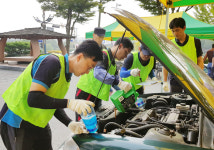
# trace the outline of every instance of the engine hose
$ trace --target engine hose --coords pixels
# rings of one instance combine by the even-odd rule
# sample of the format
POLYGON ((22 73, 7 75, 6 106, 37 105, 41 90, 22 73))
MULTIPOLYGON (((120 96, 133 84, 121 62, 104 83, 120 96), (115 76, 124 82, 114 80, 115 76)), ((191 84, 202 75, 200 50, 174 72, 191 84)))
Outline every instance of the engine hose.
POLYGON ((145 121, 141 122, 129 120, 127 120, 126 123, 130 123, 140 125, 145 125, 151 122, 149 121, 145 121))
POLYGON ((149 119, 160 124, 168 125, 173 126, 174 126, 176 125, 172 123, 168 123, 160 121, 154 119, 149 116, 148 117, 149 119))
POLYGON ((125 127, 128 128, 139 127, 139 125, 135 124, 130 124, 127 126, 125 127))
POLYGON ((121 129, 124 129, 124 127, 122 127, 122 126, 114 122, 110 122, 108 123, 104 126, 104 130, 106 133, 107 131, 105 131, 105 130, 107 130, 107 127, 109 127, 109 126, 115 126, 121 128, 121 129))
POLYGON ((126 130, 137 131, 143 130, 156 127, 164 128, 168 128, 164 126, 159 124, 149 124, 144 126, 133 128, 125 128, 126 130))
POLYGON ((164 107, 165 106, 157 106, 153 108, 150 109, 154 110, 159 109, 164 109, 171 110, 168 106, 164 107))
POLYGON ((138 112, 143 111, 138 108, 128 108, 128 110, 134 112, 138 112))
POLYGON ((126 133, 124 134, 129 134, 135 137, 142 138, 144 137, 139 134, 135 132, 128 130, 122 131, 121 129, 116 132, 115 133, 120 135, 123 131, 124 133, 122 134, 126 133))
POLYGON ((163 127, 164 128, 168 128, 168 127, 162 124, 157 122, 145 121, 141 122, 129 120, 127 120, 126 123, 130 123, 138 125, 148 125, 154 123, 152 124, 156 123, 154 124, 159 125, 163 127))

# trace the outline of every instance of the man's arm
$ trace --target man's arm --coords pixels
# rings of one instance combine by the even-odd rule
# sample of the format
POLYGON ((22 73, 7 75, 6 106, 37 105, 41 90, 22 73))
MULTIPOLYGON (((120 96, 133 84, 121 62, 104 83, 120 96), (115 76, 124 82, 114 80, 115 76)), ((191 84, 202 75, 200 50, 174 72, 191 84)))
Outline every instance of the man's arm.
POLYGON ((214 57, 212 57, 212 67, 214 67, 214 57))
POLYGON ((131 76, 131 70, 126 69, 128 68, 122 67, 121 68, 120 73, 120 77, 122 78, 126 78, 130 76, 131 76))
POLYGON ((122 67, 121 66, 120 75, 121 78, 126 78, 130 76, 131 76, 131 70, 129 70, 131 67, 133 63, 133 55, 131 52, 130 55, 129 53, 127 57, 124 61, 124 63, 122 67))
POLYGON ((151 79, 155 77, 154 69, 152 69, 149 74, 149 76, 151 79))
POLYGON ((68 126, 71 121, 72 121, 65 112, 64 109, 56 109, 55 113, 54 114, 55 117, 66 126, 68 126))
POLYGON ((163 86, 162 87, 165 92, 169 92, 168 81, 167 83, 168 72, 164 66, 162 70, 163 72, 163 86))
POLYGON ((32 83, 30 88, 30 92, 33 91, 39 91, 45 93, 47 90, 45 87, 40 84, 33 82, 32 83))
POLYGON ((206 53, 203 59, 203 63, 207 58, 207 53, 206 53))
POLYGON ((105 83, 106 84, 113 85, 117 85, 119 82, 119 77, 116 75, 109 75, 111 74, 107 73, 107 70, 109 66, 108 61, 108 57, 106 53, 104 51, 103 53, 103 61, 99 61, 94 69, 94 77, 98 80, 105 83), (104 79, 105 77, 105 81, 104 79))
POLYGON ((67 54, 67 52, 65 46, 63 44, 62 39, 58 39, 58 45, 60 49, 61 50, 63 55, 67 54))
POLYGON ((116 75, 109 75, 111 74, 107 73, 107 69, 106 71, 103 67, 99 66, 96 66, 94 69, 94 77, 98 80, 105 83, 106 84, 113 85, 117 85, 119 82, 119 77, 116 75), (104 79, 105 77, 105 81, 104 79))
POLYGON ((203 52, 201 47, 201 43, 200 39, 194 38, 195 42, 197 57, 197 64, 203 71, 204 65, 204 61, 202 57, 203 52))
POLYGON ((152 69, 150 73, 149 72, 149 77, 152 79, 154 79, 154 76, 157 80, 154 69, 156 68, 156 59, 154 57, 154 64, 152 69))
POLYGON ((202 56, 198 56, 200 57, 197 57, 197 64, 203 71, 204 67, 204 62, 202 56))
POLYGON ((167 82, 168 72, 165 68, 164 66, 163 68, 163 82, 167 82))
POLYGON ((35 91, 30 91, 28 95, 28 105, 31 107, 45 109, 54 109, 63 108, 67 108, 67 106, 68 100, 66 99, 59 99, 48 96, 42 91, 38 91, 39 90, 35 91))

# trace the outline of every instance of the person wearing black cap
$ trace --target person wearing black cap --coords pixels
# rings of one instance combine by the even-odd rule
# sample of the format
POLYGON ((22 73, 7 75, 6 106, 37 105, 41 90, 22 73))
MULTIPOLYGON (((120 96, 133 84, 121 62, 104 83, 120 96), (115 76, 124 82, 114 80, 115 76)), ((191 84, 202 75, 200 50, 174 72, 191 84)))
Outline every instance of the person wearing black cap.
POLYGON ((9 150, 14 149, 27 150, 31 150, 35 149, 40 150, 52 150, 51 131, 48 121, 54 116, 75 134, 88 133, 84 127, 86 126, 81 122, 76 122, 71 120, 65 113, 64 108, 67 108, 80 114, 82 113, 86 116, 87 112, 91 112, 90 106, 94 107, 94 103, 83 99, 82 100, 68 99, 64 98, 69 88, 72 74, 79 76, 89 72, 97 63, 103 59, 103 54, 98 44, 93 40, 86 40, 81 43, 72 55, 51 54, 41 55, 31 63, 28 66, 24 71, 8 89, 4 92, 2 96, 5 102, 5 103, 0 113, 1 127, 0 125, 1 132, 1 136, 6 148, 9 150))
POLYGON ((94 30, 93 36, 93 40, 96 41, 101 48, 102 49, 106 49, 106 48, 102 43, 105 36, 105 34, 106 30, 102 28, 98 27, 97 26, 94 30))
POLYGON ((157 78, 156 78, 153 70, 155 67, 155 59, 150 52, 147 46, 145 45, 141 45, 139 48, 139 52, 134 52, 128 55, 124 62, 124 63, 120 71, 120 77, 125 81, 132 83, 135 87, 136 91, 140 94, 144 94, 144 90, 143 86, 137 84, 145 81, 148 77, 148 75, 153 80, 157 80, 157 78))

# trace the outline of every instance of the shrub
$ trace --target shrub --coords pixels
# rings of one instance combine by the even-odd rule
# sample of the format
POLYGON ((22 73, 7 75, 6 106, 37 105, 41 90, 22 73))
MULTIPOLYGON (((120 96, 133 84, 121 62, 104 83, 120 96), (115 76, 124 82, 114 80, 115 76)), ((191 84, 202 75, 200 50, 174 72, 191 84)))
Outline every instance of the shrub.
POLYGON ((6 52, 8 57, 15 56, 25 56, 30 54, 30 42, 22 41, 17 41, 15 42, 8 42, 6 43, 5 52, 6 52))

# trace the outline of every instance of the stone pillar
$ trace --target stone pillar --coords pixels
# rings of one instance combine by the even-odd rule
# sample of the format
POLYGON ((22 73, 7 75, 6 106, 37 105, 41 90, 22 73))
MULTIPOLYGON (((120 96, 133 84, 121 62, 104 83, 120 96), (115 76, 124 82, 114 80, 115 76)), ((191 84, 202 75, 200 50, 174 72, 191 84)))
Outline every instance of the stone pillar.
POLYGON ((1 38, 0 43, 0 62, 4 62, 4 55, 5 49, 7 38, 1 38))
POLYGON ((31 56, 34 56, 32 57, 37 58, 40 54, 40 49, 38 39, 32 39, 30 42, 31 47, 30 45, 31 49, 31 56))
MULTIPOLYGON (((65 46, 63 44, 62 39, 58 39, 58 45, 63 55, 65 55, 67 52, 65 46)), ((69 54, 68 53, 68 55, 69 55, 69 54)))

